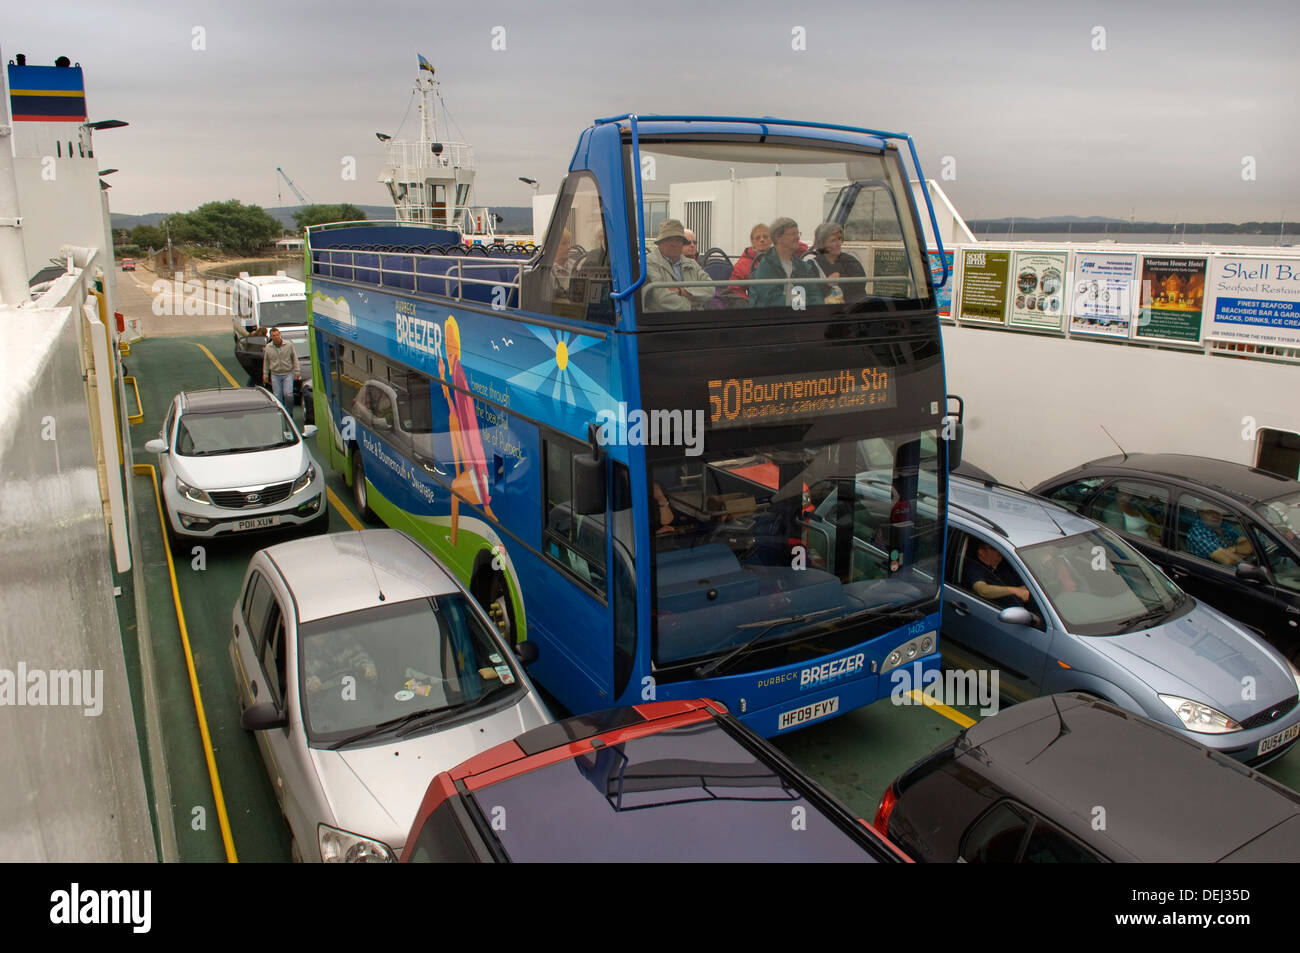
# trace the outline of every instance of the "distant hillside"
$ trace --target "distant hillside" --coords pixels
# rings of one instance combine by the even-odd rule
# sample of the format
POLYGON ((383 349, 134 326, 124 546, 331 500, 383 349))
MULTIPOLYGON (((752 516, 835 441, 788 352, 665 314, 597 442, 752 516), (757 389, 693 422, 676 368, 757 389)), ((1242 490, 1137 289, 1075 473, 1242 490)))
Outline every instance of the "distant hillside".
MULTIPOLYGON (((497 227, 499 232, 532 233, 532 209, 528 207, 494 207, 493 211, 505 220, 497 227)), ((138 225, 159 225, 167 213, 156 212, 138 215, 111 213, 111 227, 115 229, 131 229, 138 225)), ((294 228, 293 214, 305 207, 300 205, 266 208, 265 211, 288 228, 294 228)), ((394 216, 393 206, 371 205, 357 205, 370 220, 391 220, 394 216)))

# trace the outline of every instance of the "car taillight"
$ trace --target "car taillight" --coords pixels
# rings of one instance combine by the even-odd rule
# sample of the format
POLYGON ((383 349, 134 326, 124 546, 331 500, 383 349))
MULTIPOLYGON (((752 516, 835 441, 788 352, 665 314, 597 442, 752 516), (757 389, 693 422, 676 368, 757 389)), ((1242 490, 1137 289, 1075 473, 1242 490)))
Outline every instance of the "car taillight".
POLYGON ((895 786, 892 782, 887 788, 879 804, 873 823, 875 830, 883 836, 888 838, 888 822, 891 815, 898 802, 898 794, 895 786))

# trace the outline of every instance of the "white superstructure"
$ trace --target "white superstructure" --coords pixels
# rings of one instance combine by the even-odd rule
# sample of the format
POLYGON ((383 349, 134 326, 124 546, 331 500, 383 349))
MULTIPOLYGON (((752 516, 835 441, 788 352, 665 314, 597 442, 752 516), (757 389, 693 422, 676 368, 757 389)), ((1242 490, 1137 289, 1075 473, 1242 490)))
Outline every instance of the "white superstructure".
POLYGON ((387 186, 395 206, 395 217, 398 222, 428 224, 459 230, 467 242, 495 239, 495 220, 489 208, 472 205, 472 189, 475 173, 473 149, 468 143, 451 140, 438 134, 439 121, 438 104, 441 100, 433 67, 422 58, 414 91, 420 115, 419 136, 414 140, 382 137, 387 142, 387 163, 378 181, 387 186))

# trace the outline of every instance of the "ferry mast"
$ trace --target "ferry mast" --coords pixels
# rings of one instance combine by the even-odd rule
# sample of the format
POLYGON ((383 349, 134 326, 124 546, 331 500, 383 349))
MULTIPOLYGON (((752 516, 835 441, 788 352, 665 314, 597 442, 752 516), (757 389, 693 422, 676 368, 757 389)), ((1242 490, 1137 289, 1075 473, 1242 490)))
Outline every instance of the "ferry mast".
POLYGON ((473 150, 470 144, 438 137, 438 117, 439 85, 432 65, 422 56, 414 90, 420 115, 418 139, 390 139, 380 136, 387 142, 387 163, 379 181, 387 187, 395 207, 395 217, 398 222, 426 224, 458 230, 468 240, 491 241, 494 236, 494 218, 487 208, 473 207, 471 203, 475 168, 473 150))

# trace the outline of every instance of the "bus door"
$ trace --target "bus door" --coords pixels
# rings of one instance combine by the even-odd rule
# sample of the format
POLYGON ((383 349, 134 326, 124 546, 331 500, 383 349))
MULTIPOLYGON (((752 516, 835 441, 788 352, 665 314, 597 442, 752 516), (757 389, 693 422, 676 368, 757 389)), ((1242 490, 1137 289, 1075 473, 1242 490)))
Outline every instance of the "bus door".
POLYGON ((546 433, 541 440, 544 460, 542 552, 545 578, 540 581, 529 609, 529 629, 542 629, 542 642, 550 644, 552 652, 543 651, 534 667, 538 680, 549 687, 574 713, 612 707, 614 638, 610 593, 608 513, 581 515, 574 510, 574 457, 589 455, 590 448, 560 434, 546 433))

